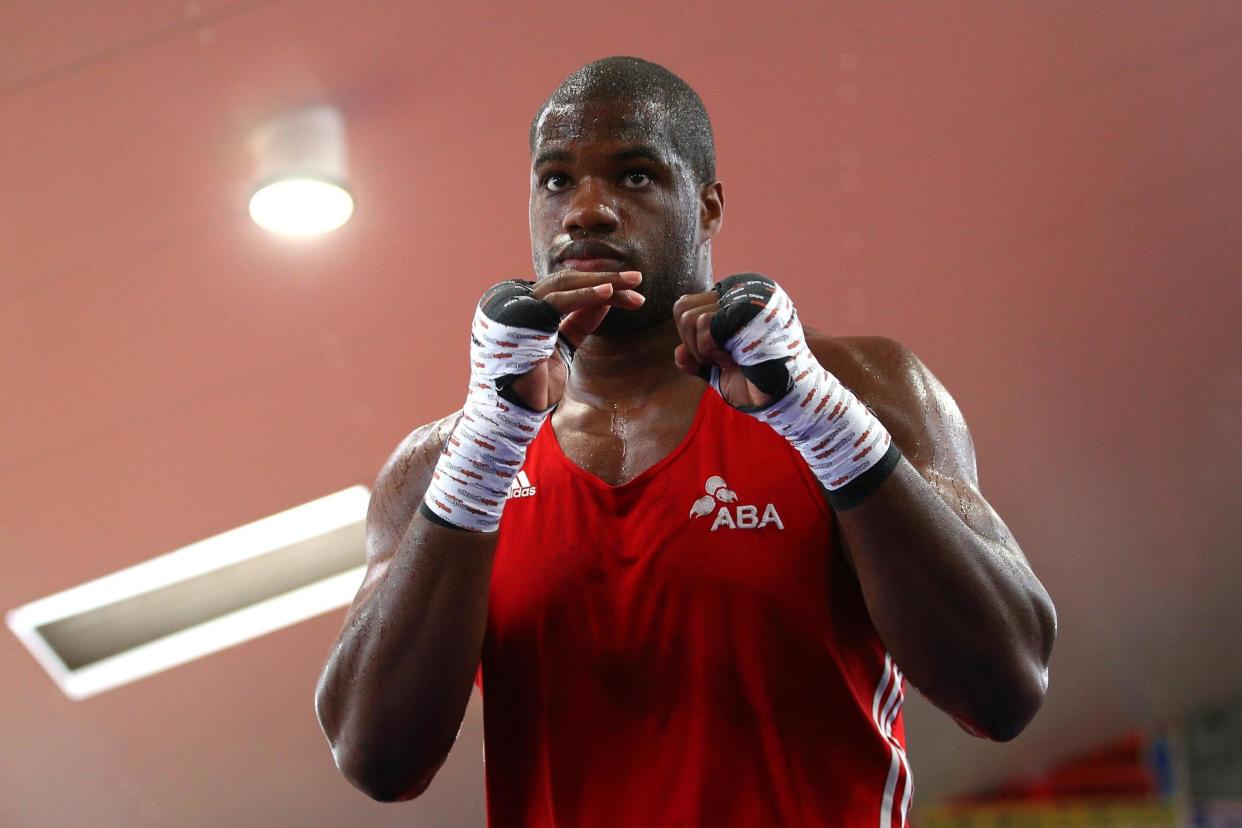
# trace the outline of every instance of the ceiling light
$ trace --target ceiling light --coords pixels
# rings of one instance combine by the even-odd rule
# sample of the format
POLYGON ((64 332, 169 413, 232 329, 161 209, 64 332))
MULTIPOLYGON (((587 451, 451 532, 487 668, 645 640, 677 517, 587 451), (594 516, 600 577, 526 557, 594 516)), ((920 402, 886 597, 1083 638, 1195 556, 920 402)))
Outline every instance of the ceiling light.
POLYGON ((365 571, 364 523, 370 493, 364 486, 356 486, 236 528, 7 612, 6 623, 69 698, 82 699, 349 604, 360 585, 365 571))
POLYGON ((319 105, 294 110, 264 124, 255 134, 253 147, 258 167, 258 185, 250 199, 249 210, 252 219, 261 227, 283 235, 300 236, 318 235, 340 227, 353 215, 354 201, 346 185, 346 155, 344 118, 338 109, 319 105))

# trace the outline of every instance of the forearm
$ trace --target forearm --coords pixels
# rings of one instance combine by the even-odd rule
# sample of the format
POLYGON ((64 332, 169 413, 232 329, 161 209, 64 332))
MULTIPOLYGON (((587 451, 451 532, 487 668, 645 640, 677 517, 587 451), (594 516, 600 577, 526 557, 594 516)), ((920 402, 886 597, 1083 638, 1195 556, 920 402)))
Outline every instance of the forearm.
POLYGON ((421 792, 445 758, 458 732, 478 665, 486 623, 489 584, 497 535, 442 528, 416 513, 389 566, 363 601, 355 606, 323 673, 316 697, 317 710, 338 765, 350 781, 376 799, 403 799, 421 792))
POLYGON ((849 547, 868 609, 880 636, 911 682, 936 704, 978 732, 996 739, 1011 738, 1024 727, 1040 706, 1047 684, 1047 664, 1055 634, 1055 614, 1049 597, 998 520, 995 533, 981 533, 972 528, 910 464, 903 460, 883 484, 859 505, 838 515, 841 532, 849 547))

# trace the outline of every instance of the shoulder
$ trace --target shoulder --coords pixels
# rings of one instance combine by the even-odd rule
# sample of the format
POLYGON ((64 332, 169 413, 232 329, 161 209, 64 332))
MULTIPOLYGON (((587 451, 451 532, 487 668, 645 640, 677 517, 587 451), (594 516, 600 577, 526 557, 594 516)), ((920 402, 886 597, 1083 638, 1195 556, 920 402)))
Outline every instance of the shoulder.
POLYGON ((955 400, 931 371, 909 348, 890 338, 875 336, 833 337, 807 329, 807 342, 817 359, 867 404, 890 432, 909 461, 926 474, 933 472, 973 483, 977 477, 974 449, 966 422, 955 400))
POLYGON ((422 425, 403 438, 381 467, 373 487, 367 517, 367 548, 368 558, 389 554, 403 534, 424 496, 443 446, 451 431, 459 412, 447 416, 422 425))

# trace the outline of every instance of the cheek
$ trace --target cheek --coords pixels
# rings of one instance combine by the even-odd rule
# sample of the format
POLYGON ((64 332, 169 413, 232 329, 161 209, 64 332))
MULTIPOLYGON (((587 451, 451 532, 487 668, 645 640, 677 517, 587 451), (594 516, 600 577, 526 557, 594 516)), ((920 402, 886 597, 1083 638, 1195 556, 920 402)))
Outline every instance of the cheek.
POLYGON ((670 250, 677 246, 678 240, 682 234, 681 229, 684 223, 684 219, 679 213, 679 206, 675 197, 665 194, 660 197, 657 207, 647 217, 649 227, 658 228, 659 239, 658 244, 663 248, 670 250))
POLYGON ((671 254, 680 257, 691 255, 695 233, 696 219, 696 213, 677 199, 669 197, 665 206, 667 219, 665 223, 665 245, 671 254))
POLYGON ((528 213, 532 242, 538 244, 547 246, 551 238, 556 232, 559 225, 557 218, 544 206, 532 201, 528 213))

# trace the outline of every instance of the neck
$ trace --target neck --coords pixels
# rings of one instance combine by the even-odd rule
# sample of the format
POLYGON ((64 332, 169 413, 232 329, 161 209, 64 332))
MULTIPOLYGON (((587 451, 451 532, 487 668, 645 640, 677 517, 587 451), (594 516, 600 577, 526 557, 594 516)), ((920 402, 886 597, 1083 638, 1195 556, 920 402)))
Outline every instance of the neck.
POLYGON ((576 352, 570 381, 565 393, 566 400, 598 409, 633 409, 644 405, 655 397, 696 380, 680 370, 674 363, 673 352, 680 340, 672 319, 661 325, 646 331, 613 336, 594 335, 587 338, 576 352))

